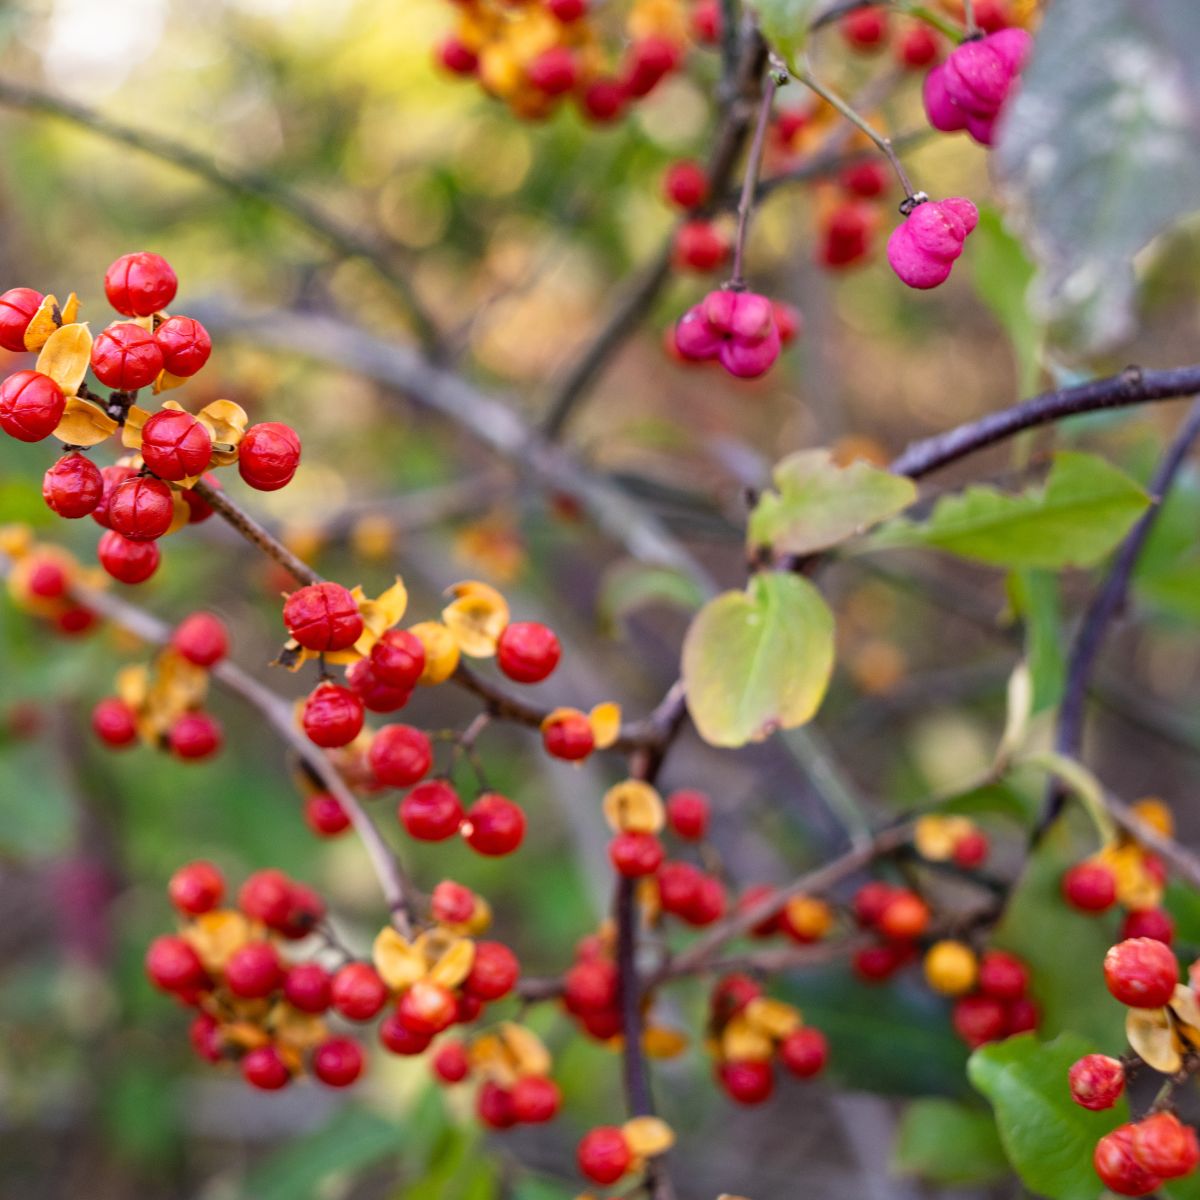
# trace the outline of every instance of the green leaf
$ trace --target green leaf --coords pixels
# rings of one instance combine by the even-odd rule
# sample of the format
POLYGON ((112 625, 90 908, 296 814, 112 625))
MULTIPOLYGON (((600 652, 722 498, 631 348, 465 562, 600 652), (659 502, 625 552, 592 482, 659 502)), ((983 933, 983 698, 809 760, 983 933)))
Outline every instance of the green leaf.
POLYGON ((1187 558, 1135 578, 1134 585, 1136 593, 1145 603, 1162 613, 1191 622, 1200 622, 1200 558, 1187 558))
POLYGON ((981 1184, 1006 1176, 1010 1170, 992 1113, 947 1099, 920 1099, 908 1105, 901 1119, 893 1152, 892 1167, 897 1173, 915 1176, 941 1186, 981 1184))
POLYGON ((772 475, 777 491, 762 494, 748 521, 748 543, 751 550, 766 546, 781 554, 804 555, 833 546, 902 511, 915 501, 918 492, 913 481, 859 461, 844 467, 835 464, 828 449, 798 451, 779 462, 772 475))
POLYGON ((1072 1102, 1066 1081, 1070 1065, 1096 1048, 1080 1035, 1067 1032, 1048 1044, 1039 1042, 1033 1034, 1025 1034, 982 1047, 973 1054, 967 1067, 971 1083, 992 1102, 1004 1151, 1029 1190, 1049 1200, 1096 1200, 1102 1189, 1091 1163, 1094 1147, 1099 1138, 1129 1118, 1124 1098, 1111 1110, 1092 1113, 1072 1102))
POLYGON ((987 207, 980 209, 978 225, 972 234, 971 271, 975 290, 1000 322, 1009 336, 1018 365, 1019 395, 1029 395, 1035 390, 1039 369, 1040 328, 1028 304, 1028 292, 1035 272, 1019 241, 1005 226, 999 213, 987 207))
POLYGON ((1064 640, 1057 577, 1051 572, 1040 570, 1024 570, 1011 573, 1008 582, 1009 598, 1015 613, 1024 621, 1026 656, 1032 675, 1034 688, 1033 709, 1034 714, 1055 706, 1060 699, 1065 681, 1064 640))
POLYGON ((692 577, 678 570, 668 567, 627 560, 617 564, 606 573, 602 581, 597 602, 598 617, 606 630, 611 631, 621 619, 645 605, 659 603, 690 611, 698 610, 704 599, 704 593, 692 577))
POLYGON ((779 53, 790 60, 804 45, 814 16, 819 6, 819 0, 747 0, 747 7, 758 15, 760 29, 766 38, 779 53))
POLYGON ((727 592, 710 601, 694 618, 683 643, 682 674, 689 710, 700 735, 712 745, 733 747, 764 739, 776 730, 801 725, 813 717, 827 689, 834 661, 833 615, 814 585, 793 574, 765 572, 754 576, 745 592, 727 592))
POLYGON ((1028 240, 1040 267, 1033 306, 1050 320, 1059 340, 1082 351, 1093 351, 1129 336, 1134 330, 1135 256, 1153 237, 1196 208, 1200 189, 1200 80, 1194 68, 1200 57, 1200 29, 1193 0, 1063 0, 1047 7, 1031 61, 1023 71, 1020 90, 1006 112, 992 160, 1002 184, 1026 218, 1028 240))
POLYGON ((1094 565, 1118 544, 1150 502, 1136 482, 1100 457, 1071 451, 1057 454, 1045 484, 1010 496, 988 486, 974 486, 939 501, 928 520, 919 524, 901 517, 880 530, 867 542, 868 549, 923 545, 989 564, 1013 568, 1057 568, 1094 565))
POLYGON ((1038 1031, 1049 1037, 1069 1030, 1088 1037, 1113 1054, 1125 1045, 1123 1008, 1110 996, 1103 982, 1103 956, 1117 938, 1117 917, 1113 914, 1087 916, 1071 908, 1062 897, 1061 882, 1063 871, 1097 849, 1096 829, 1082 809, 1072 803, 1039 843, 1012 892, 1003 917, 994 934, 995 944, 1018 955, 1029 965, 1032 978, 1031 991, 1042 1013, 1038 1031))

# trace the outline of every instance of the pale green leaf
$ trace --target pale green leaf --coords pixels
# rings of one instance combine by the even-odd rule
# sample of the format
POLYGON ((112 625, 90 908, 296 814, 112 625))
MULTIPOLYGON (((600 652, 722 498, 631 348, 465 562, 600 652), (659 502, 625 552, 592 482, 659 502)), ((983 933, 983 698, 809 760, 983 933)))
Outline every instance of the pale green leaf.
POLYGON ((748 544, 752 550, 767 545, 780 554, 802 555, 825 549, 861 533, 912 504, 918 495, 915 484, 909 479, 859 461, 843 467, 835 464, 828 449, 811 449, 792 454, 779 463, 772 474, 776 490, 763 493, 751 514, 748 526, 748 544))
POLYGON ((698 609, 704 600, 703 592, 692 577, 674 568, 625 559, 607 571, 602 581, 597 602, 597 613, 603 627, 611 631, 622 618, 647 605, 662 604, 687 611, 698 609))
POLYGON ((993 565, 1014 568, 1091 567, 1114 548, 1149 504, 1149 498, 1136 482, 1100 457, 1067 450, 1056 455, 1047 482, 1012 496, 989 486, 974 486, 939 501, 928 519, 920 524, 900 517, 879 530, 866 545, 870 549, 923 545, 993 565))
POLYGON ((1025 631, 1025 651, 1034 683, 1033 714, 1039 713, 1058 704, 1065 681, 1064 632, 1062 622, 1057 577, 1051 572, 1040 570, 1023 570, 1012 573, 1008 580, 1009 599, 1015 613, 1023 622, 1025 631))
POLYGON ((777 729, 799 726, 814 716, 828 685, 834 659, 834 623, 830 608, 812 584, 797 575, 767 572, 754 576, 745 592, 726 592, 705 605, 693 621, 683 644, 682 673, 690 713, 701 736, 715 746, 737 746, 764 739, 777 729))
POLYGON ((997 1131, 995 1119, 990 1111, 945 1099, 930 1098, 915 1101, 907 1106, 901 1119, 893 1152, 892 1167, 898 1174, 914 1176, 941 1186, 983 1184, 1006 1176, 1010 1169, 997 1131))
POLYGON ((758 14, 760 30, 774 48, 786 58, 791 59, 804 45, 813 19, 821 6, 820 0, 747 0, 747 7, 758 14))
POLYGON ((1092 1113, 1071 1101, 1067 1080, 1069 1068, 1078 1058, 1097 1049, 1091 1042, 1075 1033, 1067 1033, 1048 1043, 1039 1042, 1032 1033, 984 1046, 972 1055, 967 1069, 972 1084, 991 1100, 1005 1153, 1028 1190, 1048 1200, 1096 1200, 1102 1189, 1092 1164, 1092 1153, 1099 1138, 1129 1118, 1124 1098, 1111 1110, 1092 1113))

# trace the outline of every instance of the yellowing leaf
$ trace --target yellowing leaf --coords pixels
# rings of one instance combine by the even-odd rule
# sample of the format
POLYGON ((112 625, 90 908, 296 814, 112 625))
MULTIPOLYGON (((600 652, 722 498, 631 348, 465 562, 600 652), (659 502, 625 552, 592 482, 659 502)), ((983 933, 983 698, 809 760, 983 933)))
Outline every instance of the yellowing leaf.
POLYGON ((68 397, 63 415, 52 436, 66 444, 80 446, 94 446, 108 439, 119 427, 117 422, 111 418, 96 405, 72 395, 68 397))
POLYGON ((614 702, 606 702, 595 706, 587 716, 592 730, 594 742, 597 749, 605 749, 613 745, 620 735, 621 719, 622 715, 620 706, 614 702))
POLYGON ((25 350, 32 352, 40 351, 48 339, 59 327, 64 316, 58 312, 56 320, 57 298, 51 294, 46 294, 27 327, 24 336, 25 350))
POLYGON ((652 786, 640 780, 629 779, 615 785, 607 791, 603 800, 603 813, 610 827, 616 832, 658 833, 665 825, 665 810, 660 796, 652 786))
POLYGON ((465 581, 454 585, 448 590, 457 598, 442 610, 443 622, 453 635, 463 653, 471 657, 484 658, 494 655, 498 638, 509 622, 510 614, 508 605, 501 593, 488 585, 477 581, 465 581))
POLYGON ((462 938, 453 942, 449 947, 437 960, 429 972, 430 980, 448 989, 455 989, 470 973, 475 958, 475 944, 470 939, 462 938))
POLYGON ((652 1116, 640 1116, 631 1119, 622 1126, 626 1141, 635 1158, 648 1158, 663 1154, 674 1145, 675 1136, 670 1126, 660 1118, 652 1116))
POLYGON ((1165 1074, 1173 1074, 1181 1069, 1182 1059, 1178 1043, 1165 1009, 1130 1009, 1126 1016, 1126 1034, 1131 1047, 1151 1067, 1165 1074))
POLYGON ((63 325, 50 334, 42 348, 36 364, 36 370, 53 378, 67 396, 75 396, 89 369, 92 344, 92 336, 86 324, 73 323, 63 325))
POLYGON ((409 943, 394 928, 387 926, 380 931, 373 944, 373 962, 380 976, 391 990, 402 991, 426 975, 426 964, 424 956, 417 948, 409 943))

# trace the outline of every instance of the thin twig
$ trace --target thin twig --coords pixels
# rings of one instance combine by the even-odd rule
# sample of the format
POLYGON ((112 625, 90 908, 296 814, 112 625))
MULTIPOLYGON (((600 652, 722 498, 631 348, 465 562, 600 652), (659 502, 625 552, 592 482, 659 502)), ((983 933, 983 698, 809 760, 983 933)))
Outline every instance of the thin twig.
POLYGON ((745 288, 744 267, 744 256, 750 220, 755 202, 757 186, 774 99, 779 84, 776 71, 773 66, 768 71, 766 82, 763 86, 758 119, 746 164, 742 189, 737 211, 737 226, 731 279, 727 286, 738 290, 745 288))

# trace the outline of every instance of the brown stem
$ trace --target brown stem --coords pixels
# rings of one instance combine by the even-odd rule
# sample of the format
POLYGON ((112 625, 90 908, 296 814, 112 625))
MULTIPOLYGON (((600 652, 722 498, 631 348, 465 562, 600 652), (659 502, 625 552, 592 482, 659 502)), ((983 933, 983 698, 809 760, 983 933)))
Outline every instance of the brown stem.
MULTIPOLYGON (((731 279, 727 286, 739 290, 745 288, 744 269, 744 255, 751 216, 753 211, 767 132, 775 96, 779 83, 778 74, 772 65, 768 70, 767 80, 763 87, 758 119, 747 159, 742 189, 737 211, 738 218, 731 279)), ((786 83, 787 76, 785 72, 782 77, 786 83)))

